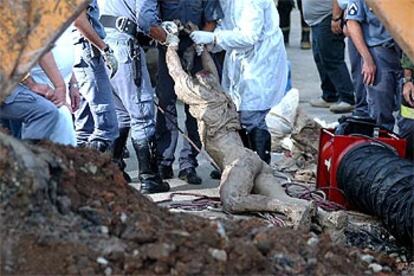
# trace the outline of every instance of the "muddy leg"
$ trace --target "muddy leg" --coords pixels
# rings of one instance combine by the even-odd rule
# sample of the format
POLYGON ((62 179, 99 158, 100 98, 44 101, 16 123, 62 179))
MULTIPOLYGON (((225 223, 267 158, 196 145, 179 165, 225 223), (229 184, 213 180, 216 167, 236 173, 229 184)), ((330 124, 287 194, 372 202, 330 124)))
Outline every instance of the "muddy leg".
POLYGON ((295 204, 295 200, 289 202, 290 198, 274 198, 259 194, 251 194, 256 180, 256 176, 261 174, 262 169, 266 164, 254 155, 250 156, 246 156, 236 161, 230 166, 226 167, 223 173, 220 190, 220 194, 224 209, 232 213, 251 212, 277 212, 286 215, 293 225, 309 225, 311 218, 315 212, 316 206, 308 202, 300 201, 301 204, 295 204))
POLYGON ((294 225, 310 225, 312 217, 316 216, 317 208, 315 203, 300 199, 293 198, 286 194, 285 189, 282 187, 280 179, 274 177, 272 173, 272 169, 268 166, 264 165, 262 170, 256 178, 255 185, 253 190, 256 194, 260 194, 269 197, 276 201, 280 202, 279 208, 278 212, 285 214, 294 225))

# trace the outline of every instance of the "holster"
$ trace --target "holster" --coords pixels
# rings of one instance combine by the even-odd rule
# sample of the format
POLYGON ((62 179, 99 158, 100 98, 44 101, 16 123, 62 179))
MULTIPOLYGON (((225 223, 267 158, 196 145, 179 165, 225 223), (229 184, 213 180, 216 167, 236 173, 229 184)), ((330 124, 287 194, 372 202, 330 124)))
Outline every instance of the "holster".
POLYGON ((130 40, 129 42, 130 52, 130 56, 132 64, 134 80, 134 82, 138 89, 138 91, 140 91, 142 84, 142 64, 141 47, 136 40, 130 40))

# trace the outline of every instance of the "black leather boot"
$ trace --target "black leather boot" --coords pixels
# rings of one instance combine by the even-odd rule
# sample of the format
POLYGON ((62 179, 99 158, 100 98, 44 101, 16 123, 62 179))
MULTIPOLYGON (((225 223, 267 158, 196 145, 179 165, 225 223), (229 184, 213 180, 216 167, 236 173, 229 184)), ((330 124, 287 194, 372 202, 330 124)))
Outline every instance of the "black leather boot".
POLYGON ((282 31, 284 39, 284 43, 287 45, 289 44, 290 30, 290 28, 289 28, 282 30, 282 31))
POLYGON ((251 139, 246 129, 243 128, 239 130, 239 134, 243 144, 245 148, 252 149, 252 146, 251 139))
POLYGON ((271 135, 269 131, 262 129, 256 128, 252 130, 252 131, 249 135, 251 142, 253 152, 254 151, 258 154, 260 158, 268 164, 270 164, 271 158, 271 135))
POLYGON ((302 31, 301 45, 301 49, 306 50, 311 49, 310 34, 310 28, 303 28, 302 31))
POLYGON ((163 182, 159 174, 156 159, 156 149, 155 144, 153 139, 149 140, 151 141, 146 140, 138 141, 133 140, 133 145, 136 152, 138 158, 139 168, 139 179, 141 183, 141 193, 146 194, 168 192, 170 189, 169 183, 163 182))
POLYGON ((125 172, 126 165, 123 159, 124 149, 126 145, 129 134, 130 129, 129 127, 127 128, 120 128, 119 130, 119 134, 118 138, 115 139, 112 145, 112 159, 115 164, 117 164, 120 169, 123 173, 123 175, 125 179, 128 183, 132 182, 132 180, 130 176, 125 172))
POLYGON ((111 142, 103 140, 98 139, 94 139, 88 143, 88 147, 96 150, 103 153, 109 152, 111 149, 111 142))

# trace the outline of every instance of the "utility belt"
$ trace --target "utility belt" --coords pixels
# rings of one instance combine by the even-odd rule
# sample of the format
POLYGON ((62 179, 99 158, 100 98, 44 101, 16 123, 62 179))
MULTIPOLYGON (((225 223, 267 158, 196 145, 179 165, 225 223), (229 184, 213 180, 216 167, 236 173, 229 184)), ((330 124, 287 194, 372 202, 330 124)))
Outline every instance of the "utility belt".
POLYGON ((118 17, 109 15, 101 15, 100 20, 101 24, 106 28, 113 28, 119 32, 127 34, 133 38, 128 41, 130 59, 133 64, 132 68, 133 70, 134 82, 138 89, 139 93, 141 89, 142 83, 142 67, 141 45, 139 37, 144 34, 137 31, 138 26, 135 22, 123 16, 118 17))
POLYGON ((101 24, 106 28, 112 28, 118 31, 119 32, 124 33, 129 35, 138 41, 139 45, 144 46, 149 46, 152 39, 146 35, 142 32, 138 31, 138 25, 133 21, 123 16, 118 17, 109 15, 101 15, 100 20, 101 24))
POLYGON ((122 16, 116 17, 118 16, 105 15, 101 15, 100 20, 101 24, 106 28, 112 28, 122 33, 125 33, 135 38, 137 35, 137 24, 133 21, 127 18, 127 17, 122 16))

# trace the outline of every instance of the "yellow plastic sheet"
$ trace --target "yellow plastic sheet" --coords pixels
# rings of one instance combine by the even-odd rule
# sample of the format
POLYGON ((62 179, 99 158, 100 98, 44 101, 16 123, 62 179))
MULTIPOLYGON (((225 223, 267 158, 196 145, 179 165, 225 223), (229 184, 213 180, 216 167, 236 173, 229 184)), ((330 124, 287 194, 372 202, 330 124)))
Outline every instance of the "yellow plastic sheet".
POLYGON ((62 32, 77 16, 86 6, 88 0, 0 0, 0 104, 15 85, 25 74, 51 46, 53 42, 57 39, 62 32))
POLYGON ((406 54, 407 54, 413 62, 414 60, 414 0, 366 0, 369 6, 379 18, 406 54))

